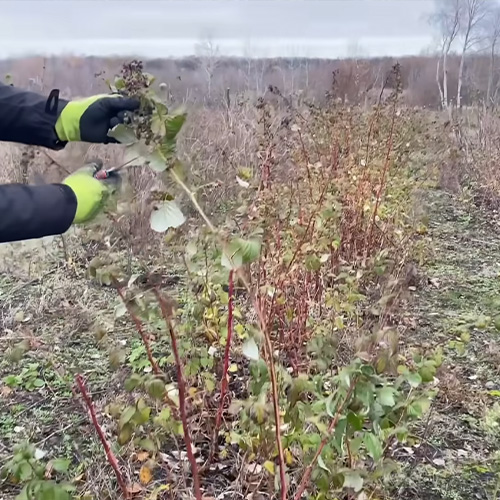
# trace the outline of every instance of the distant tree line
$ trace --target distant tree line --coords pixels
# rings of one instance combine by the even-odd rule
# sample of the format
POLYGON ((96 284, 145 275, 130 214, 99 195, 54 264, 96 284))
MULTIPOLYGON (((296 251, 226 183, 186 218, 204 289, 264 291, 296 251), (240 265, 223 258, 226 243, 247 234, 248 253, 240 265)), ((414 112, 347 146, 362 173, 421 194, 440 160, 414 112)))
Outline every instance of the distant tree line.
MULTIPOLYGON (((388 57, 376 58, 351 57, 344 59, 281 58, 263 59, 222 57, 214 43, 199 44, 196 56, 182 58, 146 59, 145 66, 156 76, 167 99, 175 103, 188 102, 208 106, 233 105, 261 94, 270 86, 277 87, 284 95, 295 95, 299 99, 322 102, 329 91, 345 103, 371 105, 382 95, 384 87, 390 91, 391 82, 387 79, 396 61, 400 63, 403 95, 404 101, 410 106, 415 106, 446 109, 479 103, 491 107, 495 107, 500 98, 500 62, 498 56, 500 45, 500 6, 497 0, 435 0, 435 8, 428 18, 436 33, 437 49, 425 55, 397 58, 388 57)), ((0 61, 0 74, 9 75, 14 84, 44 91, 56 87, 69 97, 82 96, 107 90, 106 79, 113 80, 125 59, 116 57, 30 57, 0 61)))

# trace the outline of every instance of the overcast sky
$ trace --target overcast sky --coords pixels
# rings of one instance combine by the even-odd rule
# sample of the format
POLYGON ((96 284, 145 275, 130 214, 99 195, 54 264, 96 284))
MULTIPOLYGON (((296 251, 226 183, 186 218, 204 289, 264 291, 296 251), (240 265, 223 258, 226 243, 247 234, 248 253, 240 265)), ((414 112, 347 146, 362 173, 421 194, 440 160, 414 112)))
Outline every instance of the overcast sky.
POLYGON ((34 54, 52 54, 69 53, 93 55, 135 55, 154 57, 182 56, 195 53, 197 43, 210 37, 223 55, 339 57, 359 52, 368 56, 417 54, 431 47, 433 33, 425 18, 432 10, 434 0, 58 0, 0 0, 0 57, 34 54))

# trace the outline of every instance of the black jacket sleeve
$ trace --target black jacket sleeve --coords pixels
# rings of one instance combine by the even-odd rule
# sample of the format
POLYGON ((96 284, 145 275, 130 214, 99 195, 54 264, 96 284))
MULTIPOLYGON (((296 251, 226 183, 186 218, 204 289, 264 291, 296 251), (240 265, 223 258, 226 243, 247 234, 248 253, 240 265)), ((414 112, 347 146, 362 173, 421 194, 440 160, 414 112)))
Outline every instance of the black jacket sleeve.
POLYGON ((0 185, 0 243, 30 239, 62 234, 71 226, 76 212, 77 202, 75 194, 68 186, 61 184, 52 184, 37 186, 28 186, 19 184, 0 185))
POLYGON ((66 143, 59 140, 55 131, 55 124, 60 113, 68 101, 60 99, 57 100, 58 106, 52 111, 48 105, 48 98, 33 92, 27 91, 0 83, 0 141, 6 141, 46 147, 55 150, 63 148, 66 143))

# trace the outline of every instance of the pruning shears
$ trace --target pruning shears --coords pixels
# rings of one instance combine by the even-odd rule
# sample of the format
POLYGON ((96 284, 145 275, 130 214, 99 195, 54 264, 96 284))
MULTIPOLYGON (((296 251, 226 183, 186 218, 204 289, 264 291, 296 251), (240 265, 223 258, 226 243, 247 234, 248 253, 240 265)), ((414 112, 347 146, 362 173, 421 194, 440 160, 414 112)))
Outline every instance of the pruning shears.
POLYGON ((124 166, 113 167, 109 169, 104 169, 102 160, 98 159, 93 161, 94 173, 94 177, 99 180, 118 179, 120 176, 119 171, 124 166))
POLYGON ((120 172, 123 168, 127 167, 138 166, 136 165, 130 165, 131 162, 129 161, 121 165, 107 169, 102 168, 103 164, 101 160, 100 159, 92 161, 95 169, 94 173, 94 177, 99 180, 113 184, 121 184, 121 176, 120 172))

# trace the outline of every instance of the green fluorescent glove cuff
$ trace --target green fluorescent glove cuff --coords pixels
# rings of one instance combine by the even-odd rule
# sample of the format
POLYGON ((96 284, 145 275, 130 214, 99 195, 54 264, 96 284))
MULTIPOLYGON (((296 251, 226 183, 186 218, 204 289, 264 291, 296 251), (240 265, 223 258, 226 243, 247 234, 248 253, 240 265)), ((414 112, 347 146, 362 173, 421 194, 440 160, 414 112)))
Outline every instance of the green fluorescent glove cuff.
POLYGON ((81 100, 71 101, 65 106, 57 120, 55 128, 58 137, 61 141, 72 142, 81 141, 80 126, 80 121, 82 116, 93 103, 104 97, 109 97, 107 94, 93 96, 81 100))
POLYGON ((98 180, 85 174, 74 174, 65 179, 62 183, 72 188, 77 200, 77 209, 72 223, 77 224, 88 222, 95 217, 103 206, 108 194, 107 188, 98 180))

